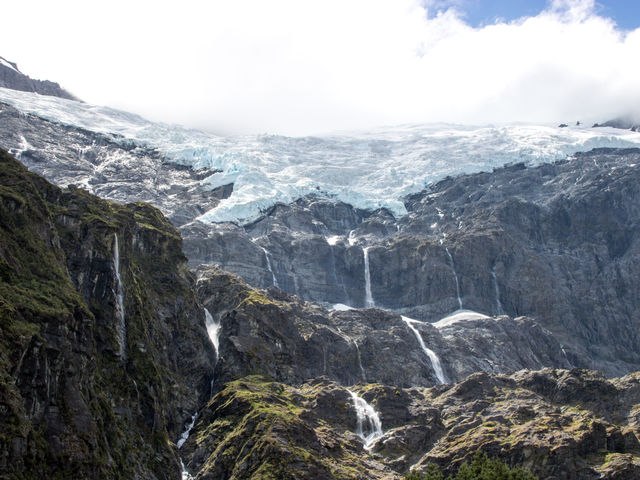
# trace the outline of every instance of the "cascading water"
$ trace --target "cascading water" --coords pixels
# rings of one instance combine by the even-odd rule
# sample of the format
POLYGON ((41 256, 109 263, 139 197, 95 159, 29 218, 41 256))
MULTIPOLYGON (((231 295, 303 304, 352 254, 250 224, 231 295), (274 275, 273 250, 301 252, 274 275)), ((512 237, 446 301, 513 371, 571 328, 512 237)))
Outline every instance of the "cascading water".
POLYGON ((268 271, 271 273, 273 286, 279 288, 279 285, 276 277, 272 268, 270 257, 268 251, 263 247, 259 247, 263 250, 265 257, 268 271))
POLYGON ((376 306, 372 296, 371 285, 370 270, 369 255, 369 251, 370 247, 363 248, 364 262, 365 286, 365 307, 370 308, 376 306))
POLYGON ((220 321, 216 321, 209 312, 207 308, 204 308, 205 316, 205 323, 207 330, 208 335, 214 347, 216 355, 216 361, 219 356, 219 338, 221 327, 220 321))
POLYGON ((455 278, 456 288, 457 299, 460 311, 463 307, 460 292, 459 280, 456 271, 454 263, 453 258, 447 247, 445 245, 445 250, 449 258, 451 268, 453 272, 455 278))
MULTIPOLYGON (((219 358, 219 338, 221 329, 221 325, 220 320, 216 321, 210 313, 207 308, 204 309, 205 315, 205 324, 209 338, 215 350, 216 358, 216 364, 219 358)), ((213 395, 213 390, 214 382, 215 378, 212 378, 210 387, 211 391, 211 395, 213 395)))
MULTIPOLYGON (((191 421, 186 427, 176 445, 179 450, 181 448, 188 438, 197 418, 197 412, 192 415, 191 421)), ((193 478, 190 473, 186 469, 186 467, 181 457, 180 459, 181 467, 181 480, 192 480, 193 478)))
POLYGON ((499 315, 504 315, 505 313, 501 304, 498 285, 497 280, 495 273, 494 268, 491 268, 491 273, 494 285, 495 297, 496 307, 498 316, 499 315))
POLYGON ((448 383, 447 379, 442 368, 440 360, 436 353, 430 349, 426 346, 419 331, 414 327, 413 323, 421 323, 419 321, 403 316, 401 318, 412 331, 416 337, 423 351, 427 356, 429 358, 436 376, 440 384, 448 383))
POLYGON ((118 326, 120 334, 119 345, 121 358, 126 359, 126 322, 124 306, 124 288, 121 280, 120 271, 120 261, 118 239, 117 234, 115 234, 113 258, 114 270, 116 281, 116 290, 115 294, 116 298, 116 314, 118 318, 119 324, 118 326))
POLYGON ((366 402, 363 398, 359 397, 355 392, 348 390, 352 398, 357 417, 356 434, 363 440, 365 449, 369 449, 372 447, 376 440, 383 436, 382 426, 379 416, 372 406, 366 402))
POLYGON ((357 341, 353 340, 353 343, 355 347, 357 353, 357 357, 360 371, 361 371, 362 378, 365 383, 367 382, 366 374, 362 364, 362 362, 360 350, 357 341))

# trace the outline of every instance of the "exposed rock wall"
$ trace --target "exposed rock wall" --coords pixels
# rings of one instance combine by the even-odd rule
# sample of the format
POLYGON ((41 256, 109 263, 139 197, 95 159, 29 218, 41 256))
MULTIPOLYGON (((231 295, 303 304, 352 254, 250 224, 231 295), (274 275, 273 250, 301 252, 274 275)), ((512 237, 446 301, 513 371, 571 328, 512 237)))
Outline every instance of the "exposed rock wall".
POLYGON ((0 151, 0 317, 3 325, 0 340, 0 405, 3 420, 0 424, 0 476, 11 478, 142 478, 175 479, 179 474, 179 462, 171 443, 179 436, 185 419, 208 398, 215 357, 204 327, 204 313, 194 294, 192 276, 186 268, 179 233, 153 208, 143 204, 124 206, 102 200, 76 189, 61 190, 28 171, 5 153, 0 151), (114 249, 118 237, 126 335, 124 339, 118 313, 116 267, 114 249))

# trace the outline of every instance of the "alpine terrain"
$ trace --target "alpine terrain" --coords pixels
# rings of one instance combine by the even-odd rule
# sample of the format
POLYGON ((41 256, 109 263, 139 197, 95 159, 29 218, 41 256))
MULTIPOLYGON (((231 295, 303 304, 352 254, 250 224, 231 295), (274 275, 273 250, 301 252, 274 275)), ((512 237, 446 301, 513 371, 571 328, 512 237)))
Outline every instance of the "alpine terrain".
POLYGON ((480 451, 544 480, 640 479, 640 144, 636 126, 613 121, 597 127, 518 124, 497 126, 409 125, 315 137, 253 136, 222 137, 177 126, 153 123, 136 115, 79 101, 55 84, 32 80, 0 57, 0 478, 271 479, 397 479, 438 469, 452 475, 480 451))

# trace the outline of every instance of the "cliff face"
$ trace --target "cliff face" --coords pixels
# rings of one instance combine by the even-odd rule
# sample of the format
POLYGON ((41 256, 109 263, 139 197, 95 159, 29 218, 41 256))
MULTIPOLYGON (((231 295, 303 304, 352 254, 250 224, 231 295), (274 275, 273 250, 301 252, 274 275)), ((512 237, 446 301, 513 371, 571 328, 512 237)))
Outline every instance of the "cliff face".
POLYGON ((3 421, 0 425, 0 477, 19 478, 177 478, 180 464, 171 443, 178 437, 185 419, 207 398, 215 355, 204 326, 204 313, 195 296, 178 232, 153 208, 143 204, 120 205, 98 199, 78 189, 61 190, 28 171, 5 153, 0 151, 0 317, 3 325, 0 340, 0 405, 3 421))
POLYGON ((598 369, 609 375, 621 375, 640 368, 640 346, 639 327, 640 291, 635 277, 640 267, 640 150, 600 150, 577 155, 572 159, 530 168, 518 164, 479 174, 446 179, 405 201, 409 215, 397 220, 385 210, 366 212, 319 197, 308 197, 288 205, 277 205, 256 222, 246 226, 214 225, 198 240, 193 232, 202 225, 184 227, 190 239, 185 249, 192 262, 214 262, 246 279, 250 284, 264 287, 276 284, 282 289, 309 300, 363 307, 371 304, 428 322, 436 322, 460 308, 474 310, 490 316, 530 317, 556 336, 572 365, 598 369))
POLYGON ((35 80, 24 74, 19 70, 16 64, 8 61, 0 56, 0 87, 29 92, 35 92, 44 95, 48 95, 73 100, 77 100, 72 94, 61 88, 59 84, 48 80, 35 80))

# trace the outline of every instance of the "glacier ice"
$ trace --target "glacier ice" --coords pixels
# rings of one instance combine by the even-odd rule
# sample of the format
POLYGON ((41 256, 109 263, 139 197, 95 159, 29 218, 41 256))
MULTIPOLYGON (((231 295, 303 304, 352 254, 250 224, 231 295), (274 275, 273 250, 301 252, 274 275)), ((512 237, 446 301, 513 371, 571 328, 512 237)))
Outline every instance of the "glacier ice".
POLYGON ((65 99, 0 88, 0 102, 7 103, 24 112, 36 115, 51 121, 113 136, 115 141, 128 141, 157 149, 171 161, 197 169, 210 169, 212 174, 200 181, 200 188, 206 190, 234 182, 233 194, 197 218, 202 221, 244 223, 252 220, 277 202, 288 203, 310 193, 322 194, 364 209, 388 208, 396 217, 406 214, 403 197, 447 176, 490 170, 508 163, 521 162, 531 165, 567 158, 578 152, 600 147, 640 147, 640 133, 610 128, 592 128, 576 126, 561 129, 551 125, 531 125, 467 126, 444 124, 410 125, 376 129, 364 132, 342 132, 323 136, 291 137, 268 135, 224 137, 178 126, 150 122, 135 114, 65 99))

